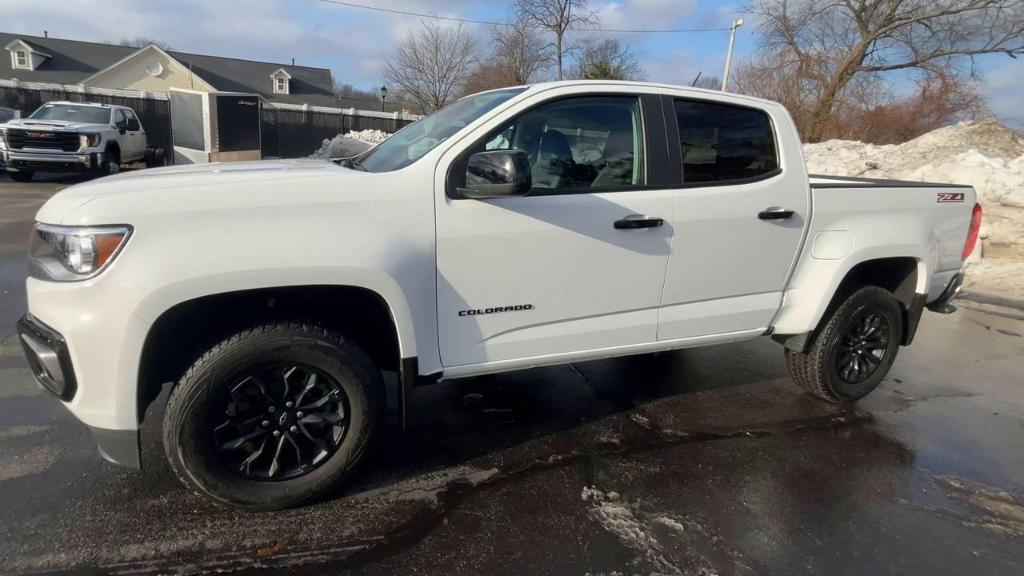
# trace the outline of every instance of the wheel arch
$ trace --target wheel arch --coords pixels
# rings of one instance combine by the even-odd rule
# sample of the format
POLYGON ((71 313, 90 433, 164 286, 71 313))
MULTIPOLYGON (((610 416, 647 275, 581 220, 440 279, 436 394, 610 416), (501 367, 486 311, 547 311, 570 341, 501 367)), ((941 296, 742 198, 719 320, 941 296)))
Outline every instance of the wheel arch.
POLYGON ((853 265, 840 277, 827 300, 822 299, 820 311, 810 318, 809 330, 777 330, 772 334, 773 339, 796 351, 804 352, 812 346, 820 329, 834 311, 854 292, 863 286, 878 286, 892 293, 900 305, 902 321, 902 345, 909 345, 913 340, 927 296, 928 265, 921 259, 913 256, 884 256, 860 261, 853 265))
POLYGON ((396 319, 395 307, 377 291, 363 286, 331 284, 273 286, 208 293, 184 300, 164 309, 150 326, 143 343, 138 368, 137 391, 137 414, 141 425, 147 407, 158 397, 165 383, 175 382, 204 351, 233 334, 267 320, 298 320, 315 323, 342 333, 362 346, 381 369, 401 371, 405 365, 401 335, 407 333, 396 319))

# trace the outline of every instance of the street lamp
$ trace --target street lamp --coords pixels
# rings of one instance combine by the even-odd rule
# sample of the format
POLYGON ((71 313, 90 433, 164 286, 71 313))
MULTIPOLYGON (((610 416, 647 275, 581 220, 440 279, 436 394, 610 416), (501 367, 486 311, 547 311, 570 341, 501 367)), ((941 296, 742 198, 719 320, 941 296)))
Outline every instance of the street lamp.
POLYGON ((385 103, 388 91, 387 86, 381 86, 379 90, 381 99, 381 112, 385 111, 385 103))
POLYGON ((723 92, 727 90, 732 57, 736 30, 743 25, 744 22, 742 18, 736 18, 733 22, 730 28, 730 36, 726 60, 721 89, 723 92))

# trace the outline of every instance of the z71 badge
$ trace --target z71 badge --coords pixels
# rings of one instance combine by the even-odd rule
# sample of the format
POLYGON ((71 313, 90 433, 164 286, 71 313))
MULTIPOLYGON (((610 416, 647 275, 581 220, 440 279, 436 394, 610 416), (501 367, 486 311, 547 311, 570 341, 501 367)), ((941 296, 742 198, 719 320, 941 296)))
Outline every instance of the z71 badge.
POLYGON ((964 200, 965 194, 962 192, 942 192, 937 194, 937 203, 962 203, 964 200))

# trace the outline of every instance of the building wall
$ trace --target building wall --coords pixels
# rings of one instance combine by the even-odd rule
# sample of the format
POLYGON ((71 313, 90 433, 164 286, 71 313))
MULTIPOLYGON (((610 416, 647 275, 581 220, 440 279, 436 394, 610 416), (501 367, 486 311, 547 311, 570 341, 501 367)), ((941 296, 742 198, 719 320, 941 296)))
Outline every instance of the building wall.
POLYGON ((210 87, 197 76, 190 74, 187 68, 165 55, 153 50, 147 50, 86 82, 86 86, 122 89, 167 92, 172 88, 189 89, 208 91, 210 87), (159 75, 153 76, 147 68, 153 69, 155 63, 163 67, 159 75))

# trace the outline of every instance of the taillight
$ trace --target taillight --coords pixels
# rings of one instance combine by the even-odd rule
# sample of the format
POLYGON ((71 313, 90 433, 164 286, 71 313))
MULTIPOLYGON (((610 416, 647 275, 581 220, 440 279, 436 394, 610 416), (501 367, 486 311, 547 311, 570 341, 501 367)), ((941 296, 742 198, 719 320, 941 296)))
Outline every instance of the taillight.
POLYGON ((966 260, 971 253, 973 252, 979 235, 983 212, 981 204, 975 204, 972 213, 970 226, 962 255, 962 260, 966 260))

